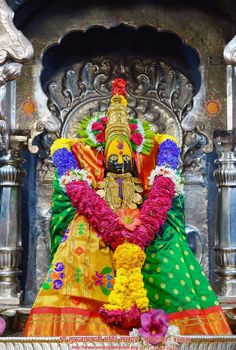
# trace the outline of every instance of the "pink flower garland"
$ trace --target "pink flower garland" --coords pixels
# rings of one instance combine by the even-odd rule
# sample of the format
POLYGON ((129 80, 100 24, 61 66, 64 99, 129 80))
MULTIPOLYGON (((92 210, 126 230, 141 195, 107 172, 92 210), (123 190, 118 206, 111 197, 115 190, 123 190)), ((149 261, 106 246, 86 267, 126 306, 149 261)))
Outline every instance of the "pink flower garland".
POLYGON ((93 190, 89 186, 85 181, 73 181, 66 186, 67 193, 74 207, 77 208, 80 214, 85 216, 92 228, 96 230, 102 237, 103 241, 107 244, 114 250, 121 244, 127 241, 137 245, 143 249, 154 239, 160 228, 166 221, 167 214, 172 205, 172 201, 175 193, 174 189, 175 185, 170 178, 160 176, 155 178, 154 183, 148 197, 142 206, 140 212, 140 217, 142 224, 133 231, 129 231, 119 224, 118 217, 102 198, 93 190))
POLYGON ((138 309, 136 305, 133 305, 130 310, 113 310, 109 311, 104 308, 100 308, 100 315, 105 319, 107 323, 113 326, 114 324, 125 329, 130 329, 141 326, 141 313, 139 309, 138 309))

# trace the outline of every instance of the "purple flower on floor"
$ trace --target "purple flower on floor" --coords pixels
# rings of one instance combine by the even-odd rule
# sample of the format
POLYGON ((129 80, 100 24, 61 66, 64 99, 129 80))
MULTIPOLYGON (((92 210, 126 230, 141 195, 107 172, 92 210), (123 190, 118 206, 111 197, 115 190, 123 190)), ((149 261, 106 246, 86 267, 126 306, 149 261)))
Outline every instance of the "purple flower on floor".
POLYGON ((4 319, 5 318, 0 317, 0 336, 2 336, 6 328, 6 323, 4 319))
POLYGON ((139 334, 145 338, 146 337, 147 337, 149 342, 153 345, 155 345, 159 343, 161 338, 165 336, 167 332, 168 328, 168 324, 169 318, 168 314, 161 310, 150 309, 148 312, 142 314, 141 317, 141 323, 142 327, 138 329, 139 334))
POLYGON ((63 279, 65 275, 66 274, 62 273, 58 276, 61 276, 59 277, 63 279))
POLYGON ((64 266, 63 263, 59 262, 57 263, 56 263, 55 267, 55 271, 58 272, 63 271, 64 270, 64 266))
POLYGON ((61 288, 63 284, 64 283, 60 280, 55 280, 53 283, 53 288, 56 290, 62 289, 61 288))

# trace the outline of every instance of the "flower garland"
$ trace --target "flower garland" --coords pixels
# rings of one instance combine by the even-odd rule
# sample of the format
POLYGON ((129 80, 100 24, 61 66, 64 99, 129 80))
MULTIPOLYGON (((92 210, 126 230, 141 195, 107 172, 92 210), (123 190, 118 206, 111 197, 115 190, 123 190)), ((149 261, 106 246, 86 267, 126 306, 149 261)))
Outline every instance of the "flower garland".
POLYGON ((93 114, 92 119, 91 116, 85 117, 81 120, 79 124, 79 128, 77 132, 80 137, 80 141, 98 149, 103 149, 105 145, 105 131, 106 125, 108 120, 106 115, 104 113, 98 112, 93 114))
POLYGON ((78 169, 78 165, 76 160, 72 153, 65 147, 63 147, 63 148, 55 150, 55 151, 52 156, 52 160, 58 171, 59 176, 62 176, 72 169, 78 169))
POLYGON ((62 138, 55 140, 51 147, 51 157, 57 151, 63 148, 66 148, 70 153, 71 148, 77 141, 77 140, 66 138, 62 138))
MULTIPOLYGON (((90 115, 90 117, 85 117, 81 120, 79 124, 79 128, 77 132, 80 137, 80 141, 100 150, 104 149, 105 145, 105 132, 107 121, 107 117, 104 113, 98 112, 93 114, 92 119, 90 115)), ((141 122, 133 117, 130 117, 128 121, 131 133, 131 138, 130 138, 132 149, 138 153, 149 155, 152 148, 154 144, 154 138, 155 134, 151 129, 150 122, 146 121, 141 122)), ((123 96, 124 104, 127 104, 127 101, 123 96)))
POLYGON ((72 202, 72 205, 77 208, 81 215, 85 216, 92 228, 96 230, 102 237, 103 241, 109 245, 115 251, 114 256, 117 269, 117 275, 115 282, 114 289, 108 297, 108 303, 101 308, 100 313, 109 324, 115 324, 123 327, 129 329, 140 324, 140 313, 146 311, 148 304, 147 294, 144 288, 141 269, 146 257, 143 251, 149 242, 154 239, 160 228, 166 220, 168 210, 171 208, 174 195, 174 184, 170 178, 160 176, 155 178, 154 183, 148 197, 141 208, 140 213, 141 224, 131 231, 119 223, 119 219, 117 215, 98 194, 91 189, 88 184, 82 181, 73 181, 66 186, 67 193, 72 202), (139 266, 137 263, 135 257, 138 258, 139 266), (128 317, 129 322, 125 321, 128 317))
POLYGON ((129 125, 131 133, 131 138, 130 136, 131 143, 133 150, 137 152, 138 153, 149 155, 154 145, 154 138, 155 134, 154 133, 151 129, 150 122, 146 121, 141 122, 133 117, 132 116, 129 120, 129 125))
POLYGON ((178 146, 177 146, 175 142, 169 139, 166 140, 160 144, 158 160, 158 166, 167 166, 173 169, 178 169, 180 150, 178 146))
MULTIPOLYGON (((80 137, 80 141, 100 150, 105 148, 105 131, 108 119, 104 113, 100 112, 96 112, 92 116, 85 117, 81 120, 79 124, 79 128, 77 132, 80 137)), ((146 121, 141 122, 133 117, 129 117, 128 121, 131 133, 130 139, 132 148, 135 152, 144 154, 149 155, 154 144, 154 139, 155 135, 151 128, 150 122, 146 121)), ((119 94, 122 99, 122 104, 126 107, 128 103, 126 99, 126 82, 122 79, 118 78, 113 82, 112 91, 112 96, 119 94)))
POLYGON ((148 310, 149 301, 147 297, 147 292, 144 288, 143 275, 142 277, 141 269, 146 257, 145 253, 136 245, 128 243, 124 243, 117 248, 114 254, 114 258, 116 271, 116 278, 114 288, 111 292, 108 298, 109 304, 105 304, 99 311, 109 324, 114 322, 114 310, 116 317, 116 324, 124 327, 124 317, 127 317, 127 311, 129 314, 129 324, 125 326, 131 328, 132 326, 140 323, 140 318, 141 312, 144 312, 148 310), (118 314, 120 318, 117 318, 118 314))
MULTIPOLYGON (((73 206, 78 209, 81 215, 85 216, 92 228, 100 234, 104 242, 110 246, 115 251, 114 255, 117 271, 114 287, 108 298, 108 303, 100 311, 102 317, 106 320, 108 324, 115 324, 128 329, 139 326, 142 313, 148 310, 148 301, 147 294, 144 287, 141 270, 145 257, 144 248, 154 239, 160 228, 166 220, 167 214, 172 205, 172 200, 177 190, 178 176, 175 169, 167 168, 167 166, 157 166, 150 175, 150 179, 152 186, 150 193, 140 209, 135 211, 132 216, 135 220, 135 224, 131 225, 125 220, 122 221, 118 211, 117 215, 98 194, 90 187, 87 173, 83 170, 79 169, 72 152, 68 150, 65 139, 63 143, 59 143, 58 146, 65 146, 58 150, 54 144, 53 155, 53 160, 58 169, 60 177, 60 183, 66 190, 67 194, 71 201, 73 206), (138 257, 139 265, 132 265, 136 256, 138 257)), ((171 150, 173 150, 174 157, 178 156, 175 142, 168 140, 164 140, 160 146, 160 150, 164 151, 167 149, 169 155, 166 159, 159 154, 159 159, 161 158, 163 163, 169 161, 171 150)), ((125 217, 130 215, 124 211, 125 217)), ((172 167, 177 163, 173 160, 172 167)))
POLYGON ((61 176, 59 180, 59 182, 61 186, 65 191, 66 189, 66 185, 73 181, 85 181, 89 184, 90 188, 92 186, 92 182, 91 179, 89 179, 87 171, 83 169, 72 169, 68 171, 67 170, 66 174, 61 176))
POLYGON ((93 182, 89 179, 88 174, 84 169, 79 169, 77 162, 74 156, 71 152, 71 148, 75 141, 71 139, 62 138, 55 141, 52 146, 51 149, 52 160, 58 171, 59 177, 60 177, 59 182, 64 192, 67 184, 75 180, 80 181, 85 181, 91 186, 93 182))
POLYGON ((156 176, 161 176, 170 178, 173 182, 175 186, 175 193, 176 195, 180 195, 183 194, 184 188, 184 181, 183 179, 178 173, 175 169, 172 169, 166 166, 155 166, 157 167, 153 170, 152 171, 149 177, 149 185, 152 186, 154 182, 156 176))
POLYGON ((171 208, 173 198, 175 193, 174 188, 174 184, 170 178, 161 176, 155 178, 152 188, 147 198, 143 204, 140 211, 140 217, 142 224, 138 226, 132 231, 129 230, 119 224, 119 220, 117 215, 97 193, 91 189, 87 183, 82 181, 71 181, 66 187, 67 194, 71 201, 73 206, 78 209, 81 215, 84 215, 93 229, 98 231, 102 237, 103 241, 107 244, 114 250, 121 244, 127 241, 137 245, 144 250, 148 243, 154 239, 157 233, 166 220, 168 210, 171 208))

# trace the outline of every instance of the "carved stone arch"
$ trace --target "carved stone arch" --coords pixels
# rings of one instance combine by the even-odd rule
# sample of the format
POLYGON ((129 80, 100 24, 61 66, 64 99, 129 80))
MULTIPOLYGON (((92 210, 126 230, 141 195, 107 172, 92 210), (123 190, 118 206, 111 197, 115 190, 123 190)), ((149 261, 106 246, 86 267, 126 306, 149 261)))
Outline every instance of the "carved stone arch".
MULTIPOLYGON (((187 78, 177 70, 164 63, 153 60, 130 57, 125 57, 125 61, 124 68, 126 72, 123 76, 127 79, 127 96, 129 108, 129 114, 135 115, 139 119, 146 119, 151 122, 155 131, 168 133, 178 138, 180 148, 183 144, 183 132, 181 123, 186 113, 192 107, 193 87, 187 78)), ((59 137, 76 137, 76 130, 79 119, 86 115, 90 115, 96 111, 101 111, 106 112, 110 99, 111 84, 114 79, 120 75, 114 69, 121 66, 121 57, 110 57, 95 58, 89 61, 84 61, 69 68, 65 72, 61 72, 55 77, 55 81, 50 83, 48 88, 49 96, 49 108, 57 119, 60 126, 56 132, 59 137), (111 68, 105 73, 102 68, 105 62, 111 68), (73 79, 76 75, 77 80, 73 79)))
MULTIPOLYGON (((145 46, 139 45, 135 47, 137 54, 133 55, 134 45, 127 49, 127 42, 122 43, 128 52, 111 54, 104 49, 103 55, 91 55, 87 59, 81 58, 75 63, 61 68, 47 80, 47 67, 43 71, 41 77, 48 99, 48 107, 51 112, 51 118, 45 122, 45 127, 48 132, 54 131, 57 136, 76 136, 75 132, 77 121, 85 115, 90 115, 92 111, 106 111, 110 97, 112 79, 122 76, 127 80, 128 86, 127 90, 130 113, 140 119, 147 119, 152 123, 155 131, 168 133, 177 137, 180 148, 184 142, 185 131, 182 126, 186 114, 192 108, 193 96, 199 87, 192 83, 193 78, 184 64, 173 49, 168 49, 166 54, 163 43, 155 44, 147 55, 145 46), (178 57, 171 63, 170 55, 178 57), (157 47, 161 51, 156 54, 157 47)), ((83 35, 90 37, 90 31, 105 31, 109 42, 109 31, 113 31, 117 39, 116 30, 126 31, 130 38, 137 36, 145 37, 145 31, 162 40, 165 35, 172 39, 173 45, 179 46, 179 51, 187 49, 197 56, 196 51, 185 45, 180 37, 173 33, 161 34, 154 28, 149 26, 138 28, 122 25, 117 28, 108 29, 100 26, 78 34, 81 44, 80 49, 83 53, 83 35)), ((67 45, 71 37, 77 34, 73 31, 60 40, 57 46, 51 46, 45 51, 44 56, 52 54, 59 55, 67 45)), ((195 69, 195 75, 199 73, 197 63, 195 69)), ((119 41, 115 47, 119 49, 119 41)), ((75 54, 74 47, 72 51, 75 54)), ((45 66, 45 57, 43 61, 45 66)))

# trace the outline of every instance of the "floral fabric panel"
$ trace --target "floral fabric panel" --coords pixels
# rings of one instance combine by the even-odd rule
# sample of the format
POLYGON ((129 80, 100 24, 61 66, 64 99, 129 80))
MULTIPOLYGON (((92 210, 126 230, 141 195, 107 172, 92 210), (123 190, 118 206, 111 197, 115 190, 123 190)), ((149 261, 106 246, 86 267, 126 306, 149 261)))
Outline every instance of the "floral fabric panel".
POLYGON ((66 296, 68 306, 68 299, 70 299, 70 303, 74 304, 77 298, 81 297, 96 300, 100 302, 107 302, 107 298, 114 285, 114 275, 112 263, 112 254, 109 249, 104 244, 94 231, 92 230, 84 217, 76 214, 61 238, 61 242, 56 252, 53 260, 49 268, 46 278, 43 283, 36 302, 40 302, 40 297, 49 297, 56 294, 58 299, 58 304, 60 304, 61 296, 66 296))

